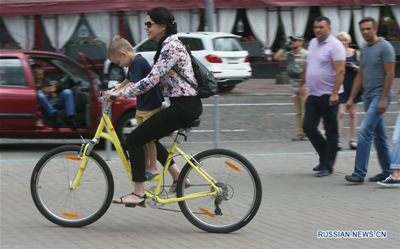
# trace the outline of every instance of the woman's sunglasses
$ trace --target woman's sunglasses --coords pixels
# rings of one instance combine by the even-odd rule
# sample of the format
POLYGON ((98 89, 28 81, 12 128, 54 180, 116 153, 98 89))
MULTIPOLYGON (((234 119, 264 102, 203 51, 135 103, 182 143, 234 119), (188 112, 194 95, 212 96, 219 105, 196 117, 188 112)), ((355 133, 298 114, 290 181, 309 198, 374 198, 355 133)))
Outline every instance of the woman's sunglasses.
POLYGON ((148 21, 144 23, 147 28, 151 28, 152 24, 155 24, 155 22, 152 22, 148 21))

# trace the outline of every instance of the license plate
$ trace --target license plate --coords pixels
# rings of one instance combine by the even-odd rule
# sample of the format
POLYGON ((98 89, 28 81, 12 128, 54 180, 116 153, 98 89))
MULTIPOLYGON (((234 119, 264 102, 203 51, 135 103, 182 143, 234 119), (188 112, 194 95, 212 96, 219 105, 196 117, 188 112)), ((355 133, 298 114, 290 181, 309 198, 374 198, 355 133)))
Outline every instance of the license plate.
POLYGON ((238 64, 239 60, 237 59, 228 59, 227 62, 228 60, 228 64, 238 64))

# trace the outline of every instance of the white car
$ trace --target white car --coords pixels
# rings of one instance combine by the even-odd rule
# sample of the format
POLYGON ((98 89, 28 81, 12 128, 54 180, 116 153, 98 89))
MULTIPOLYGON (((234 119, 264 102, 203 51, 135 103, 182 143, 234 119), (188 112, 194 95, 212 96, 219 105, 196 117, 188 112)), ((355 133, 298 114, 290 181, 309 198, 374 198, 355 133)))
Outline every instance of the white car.
MULTIPOLYGON (((214 75, 218 82, 218 88, 220 92, 227 92, 233 89, 235 85, 248 79, 251 77, 252 71, 250 66, 249 53, 241 47, 239 40, 240 37, 233 34, 214 32, 191 32, 187 33, 178 33, 179 39, 185 44, 189 45, 193 55, 203 63, 214 75)), ((144 40, 133 48, 138 53, 140 53, 152 66, 156 48, 156 42, 151 40, 144 40)), ((107 59, 104 65, 104 74, 108 75, 110 81, 121 81, 126 74, 127 68, 122 69, 117 65, 112 63, 107 59)))

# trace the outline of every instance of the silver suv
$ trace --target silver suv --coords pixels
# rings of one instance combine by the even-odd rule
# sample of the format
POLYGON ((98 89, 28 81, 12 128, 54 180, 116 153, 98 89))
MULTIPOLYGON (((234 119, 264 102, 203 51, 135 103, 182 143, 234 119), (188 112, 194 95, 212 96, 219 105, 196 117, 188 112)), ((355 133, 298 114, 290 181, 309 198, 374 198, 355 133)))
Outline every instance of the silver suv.
MULTIPOLYGON (((241 47, 239 40, 240 37, 229 33, 209 32, 190 32, 188 33, 178 33, 178 37, 184 44, 188 44, 192 50, 192 54, 204 64, 214 75, 218 82, 218 88, 220 92, 227 92, 233 89, 235 85, 250 78, 252 73, 248 52, 241 47)), ((156 48, 156 42, 151 40, 145 40, 134 47, 134 50, 142 55, 152 66, 156 48)), ((114 64, 107 60, 104 65, 104 74, 108 75, 109 80, 121 81, 126 74, 127 68, 121 69, 118 65, 114 64)))

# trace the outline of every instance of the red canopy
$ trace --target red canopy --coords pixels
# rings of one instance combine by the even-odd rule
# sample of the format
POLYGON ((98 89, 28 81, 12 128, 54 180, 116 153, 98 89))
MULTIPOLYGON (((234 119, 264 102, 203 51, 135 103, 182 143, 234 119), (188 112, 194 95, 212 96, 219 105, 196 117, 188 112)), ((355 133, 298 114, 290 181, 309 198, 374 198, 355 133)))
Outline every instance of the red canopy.
MULTIPOLYGON (((47 0, 1 0, 0 7, 0 15, 35 15, 48 14, 71 13, 97 12, 110 11, 143 10, 147 10, 159 6, 163 6, 170 9, 193 9, 204 8, 204 4, 205 0, 100 0, 47 0)), ((310 6, 333 5, 359 5, 382 4, 398 4, 400 0, 300 0, 228 0, 214 0, 214 8, 234 8, 286 6, 310 6)))
POLYGON ((332 5, 330 6, 337 5, 366 5, 389 4, 399 4, 399 0, 228 0, 230 1, 222 0, 214 0, 215 7, 220 8, 230 8, 235 7, 239 8, 260 7, 282 7, 305 6, 321 6, 332 5))

